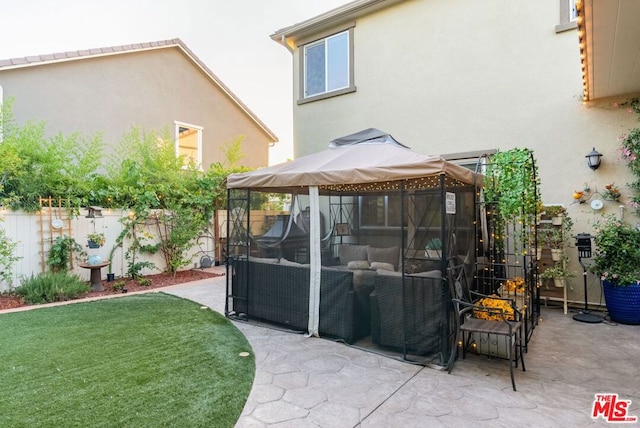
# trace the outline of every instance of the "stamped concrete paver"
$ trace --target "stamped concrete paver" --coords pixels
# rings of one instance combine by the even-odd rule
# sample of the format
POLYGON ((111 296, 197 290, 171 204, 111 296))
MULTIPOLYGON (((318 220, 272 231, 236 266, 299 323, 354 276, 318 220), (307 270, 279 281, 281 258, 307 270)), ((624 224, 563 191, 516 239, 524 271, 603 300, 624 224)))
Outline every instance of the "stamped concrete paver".
MULTIPOLYGON (((472 355, 465 360, 458 360, 452 373, 414 365, 331 341, 277 330, 244 322, 233 322, 247 338, 255 355, 257 375, 237 427, 328 427, 474 427, 563 427, 610 426, 601 418, 591 419, 591 411, 595 393, 618 393, 622 399, 631 400, 630 414, 640 417, 640 365, 636 363, 640 354, 640 326, 615 325, 610 323, 586 324, 575 321, 558 308, 543 308, 540 324, 535 331, 525 358, 527 371, 515 370, 517 392, 512 392, 508 367, 505 362, 472 355)), ((225 277, 172 287, 168 292, 200 303, 224 313, 225 277)))

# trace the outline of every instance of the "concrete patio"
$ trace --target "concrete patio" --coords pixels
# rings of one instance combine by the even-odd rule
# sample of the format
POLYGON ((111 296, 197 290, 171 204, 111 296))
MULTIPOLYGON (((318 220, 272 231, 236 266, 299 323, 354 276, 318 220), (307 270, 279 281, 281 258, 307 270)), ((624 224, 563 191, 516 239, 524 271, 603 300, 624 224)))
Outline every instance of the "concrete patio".
MULTIPOLYGON (((525 355, 526 371, 516 370, 517 393, 512 390, 507 362, 474 355, 457 361, 452 374, 436 369, 414 365, 331 341, 240 322, 234 322, 248 339, 257 360, 255 381, 242 415, 237 423, 238 427, 364 427, 577 427, 610 425, 601 417, 595 420, 591 416, 595 393, 617 393, 620 400, 631 400, 628 415, 640 417, 640 326, 617 325, 613 323, 585 324, 572 320, 572 313, 564 315, 561 308, 542 308, 541 320, 529 344, 529 352, 525 355)), ((166 292, 196 301, 224 314, 225 276, 171 287, 166 292)))

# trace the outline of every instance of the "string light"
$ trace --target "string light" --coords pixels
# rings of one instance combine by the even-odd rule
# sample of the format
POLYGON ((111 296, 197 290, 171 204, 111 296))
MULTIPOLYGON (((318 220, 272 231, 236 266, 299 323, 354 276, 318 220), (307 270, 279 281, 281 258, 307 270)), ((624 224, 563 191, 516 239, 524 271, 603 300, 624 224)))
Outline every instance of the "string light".
POLYGON ((589 98, 588 73, 587 60, 587 55, 586 51, 587 47, 586 40, 586 29, 584 25, 585 21, 584 10, 583 5, 581 0, 576 0, 576 9, 578 12, 578 16, 576 20, 578 28, 578 35, 582 70, 583 88, 583 94, 582 99, 585 103, 589 98))

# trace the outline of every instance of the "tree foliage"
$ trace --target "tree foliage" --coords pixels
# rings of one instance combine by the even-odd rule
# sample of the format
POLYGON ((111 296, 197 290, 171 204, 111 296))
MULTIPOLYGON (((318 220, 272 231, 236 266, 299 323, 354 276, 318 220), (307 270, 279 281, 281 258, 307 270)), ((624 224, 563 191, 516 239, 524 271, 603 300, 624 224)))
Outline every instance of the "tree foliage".
MULTIPOLYGON (((144 250, 144 246, 135 235, 136 228, 157 221, 158 246, 164 255, 168 270, 172 272, 189 263, 186 253, 201 232, 207 229, 215 210, 224 208, 226 204, 225 179, 229 173, 249 170, 237 164, 244 156, 241 145, 245 137, 241 136, 223 146, 226 162, 212 164, 205 172, 193 164, 185 165, 183 157, 176 156, 174 142, 168 127, 158 131, 133 127, 123 136, 111 156, 103 156, 103 140, 100 134, 84 137, 77 133, 47 137, 44 122, 29 122, 20 127, 13 119, 10 100, 3 107, 0 118, 2 144, 0 144, 0 204, 15 209, 21 209, 31 212, 40 210, 40 197, 61 198, 70 202, 72 212, 82 206, 97 205, 105 208, 128 209, 133 213, 132 222, 126 233, 136 251, 144 250), (159 210, 160 214, 150 216, 151 210, 159 210)), ((138 261, 132 255, 129 268, 135 271, 138 261)))
POLYGON ((53 137, 46 137, 44 122, 31 121, 22 126, 16 124, 11 113, 11 101, 3 107, 2 119, 3 131, 3 140, 0 146, 0 169, 2 173, 0 192, 1 204, 16 209, 24 209, 31 212, 39 210, 39 198, 43 196, 58 196, 71 201, 75 205, 83 205, 91 188, 102 157, 102 139, 100 133, 90 137, 83 137, 77 133, 66 136, 59 134, 53 137))

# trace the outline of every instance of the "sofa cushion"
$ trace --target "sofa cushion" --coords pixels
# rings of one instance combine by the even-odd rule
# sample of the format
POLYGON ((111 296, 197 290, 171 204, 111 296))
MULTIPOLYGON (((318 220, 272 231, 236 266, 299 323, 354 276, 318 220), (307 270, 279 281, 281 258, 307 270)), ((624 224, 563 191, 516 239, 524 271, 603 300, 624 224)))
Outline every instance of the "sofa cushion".
POLYGON ((281 258, 278 263, 284 266, 304 266, 303 264, 293 261, 288 260, 284 258, 281 258))
POLYGON ((348 269, 355 270, 369 269, 370 267, 369 262, 366 260, 351 260, 353 261, 349 261, 347 265, 348 269))
POLYGON ((353 289, 358 290, 362 289, 366 287, 371 287, 372 290, 374 283, 374 279, 376 272, 369 270, 353 270, 353 289))
POLYGON ((271 263, 269 264, 279 263, 279 259, 277 258, 270 258, 254 257, 250 257, 250 261, 252 262, 263 263, 271 263))
POLYGON ((394 265, 390 263, 380 262, 372 262, 370 266, 371 271, 372 270, 376 270, 382 269, 380 270, 394 271, 394 265))
POLYGON ((417 273, 411 275, 413 276, 420 277, 435 278, 439 279, 442 278, 442 274, 440 270, 432 270, 430 271, 421 272, 417 273))
POLYGON ((355 261, 368 260, 367 251, 368 245, 363 245, 343 244, 339 246, 339 256, 341 264, 347 266, 350 261, 355 261))
POLYGON ((367 247, 367 258, 369 263, 378 262, 390 263, 394 266, 394 270, 398 270, 397 269, 399 258, 399 247, 394 247, 383 248, 371 247, 367 247))
POLYGON ((389 270, 381 269, 379 269, 375 271, 378 275, 385 276, 401 277, 402 276, 402 272, 393 271, 389 270))

